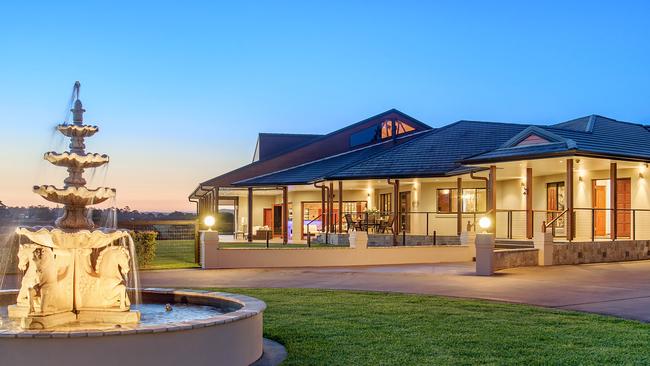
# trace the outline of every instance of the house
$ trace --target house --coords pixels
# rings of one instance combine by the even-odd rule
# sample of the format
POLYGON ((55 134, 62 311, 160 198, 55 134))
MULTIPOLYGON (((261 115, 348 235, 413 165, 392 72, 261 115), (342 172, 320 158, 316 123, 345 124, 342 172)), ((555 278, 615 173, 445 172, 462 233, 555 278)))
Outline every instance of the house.
POLYGON ((285 242, 303 240, 315 233, 342 234, 353 228, 383 233, 395 240, 395 234, 421 241, 455 242, 463 231, 478 230, 476 223, 484 216, 490 218, 490 231, 501 240, 530 241, 536 232, 549 231, 559 241, 614 239, 650 239, 650 189, 646 181, 647 165, 650 160, 650 126, 593 115, 548 125, 540 125, 462 120, 440 128, 434 128, 398 110, 393 109, 324 135, 260 134, 252 163, 201 183, 191 194, 189 199, 197 203, 199 217, 214 214, 218 207, 233 209, 236 217, 233 230, 250 240, 263 239, 265 235, 280 238, 285 242))

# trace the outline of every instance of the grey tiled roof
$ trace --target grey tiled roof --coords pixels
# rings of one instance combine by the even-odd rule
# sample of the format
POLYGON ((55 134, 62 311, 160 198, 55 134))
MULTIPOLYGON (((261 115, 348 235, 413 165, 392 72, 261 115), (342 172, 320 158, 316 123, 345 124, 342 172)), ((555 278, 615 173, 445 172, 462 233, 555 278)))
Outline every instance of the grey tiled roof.
POLYGON ((563 138, 566 146, 559 142, 555 142, 550 144, 534 145, 523 147, 504 147, 466 159, 464 163, 486 162, 492 160, 514 159, 562 153, 574 153, 586 155, 596 155, 643 160, 650 160, 650 131, 643 125, 619 121, 597 115, 593 115, 550 126, 537 126, 537 127, 563 138))
POLYGON ((408 141, 398 144, 388 142, 307 163, 280 171, 237 182, 238 186, 306 184, 321 180, 444 176, 465 173, 473 169, 471 164, 559 155, 595 155, 614 158, 623 158, 650 161, 650 130, 648 126, 620 121, 596 115, 592 115, 550 126, 476 121, 460 121, 441 128, 424 132, 408 141), (529 134, 538 134, 550 143, 521 146, 517 144, 529 134))
POLYGON ((460 161, 467 157, 480 153, 489 151, 498 147, 528 126, 519 124, 469 121, 461 121, 427 133, 420 137, 354 165, 329 175, 329 179, 345 179, 378 177, 411 177, 444 175, 451 171, 461 167, 460 161))

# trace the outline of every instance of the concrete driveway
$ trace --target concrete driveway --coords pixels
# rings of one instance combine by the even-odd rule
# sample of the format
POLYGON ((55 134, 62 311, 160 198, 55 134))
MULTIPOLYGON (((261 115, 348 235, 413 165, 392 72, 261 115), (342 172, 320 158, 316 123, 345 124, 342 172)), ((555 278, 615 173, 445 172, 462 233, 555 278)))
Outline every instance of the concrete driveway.
POLYGON ((328 268, 184 270, 141 271, 142 287, 246 287, 311 288, 382 291, 439 295, 468 298, 476 298, 527 304, 597 313, 650 322, 650 261, 546 267, 528 267, 501 271, 490 277, 474 276, 474 263, 328 268))

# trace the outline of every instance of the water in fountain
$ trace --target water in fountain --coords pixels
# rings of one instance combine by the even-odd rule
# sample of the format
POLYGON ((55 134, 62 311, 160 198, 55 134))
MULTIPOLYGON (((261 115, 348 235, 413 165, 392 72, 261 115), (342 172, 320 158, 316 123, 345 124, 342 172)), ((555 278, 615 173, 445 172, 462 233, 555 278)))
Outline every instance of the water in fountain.
POLYGON ((130 285, 134 290, 134 300, 136 307, 142 304, 140 279, 139 276, 139 271, 137 254, 133 238, 130 235, 125 238, 128 240, 128 247, 131 254, 131 267, 133 268, 131 277, 132 279, 130 285))

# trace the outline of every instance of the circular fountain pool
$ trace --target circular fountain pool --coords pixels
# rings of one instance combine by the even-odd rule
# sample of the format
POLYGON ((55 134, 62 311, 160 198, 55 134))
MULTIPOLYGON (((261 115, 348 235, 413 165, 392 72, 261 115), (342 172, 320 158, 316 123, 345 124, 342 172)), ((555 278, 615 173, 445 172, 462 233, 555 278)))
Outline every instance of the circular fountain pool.
POLYGON ((0 352, 4 363, 30 365, 43 364, 53 360, 62 365, 167 365, 187 363, 194 365, 249 365, 261 357, 263 349, 262 328, 262 317, 266 304, 259 300, 242 295, 203 291, 162 289, 145 289, 141 291, 142 303, 137 309, 141 312, 141 323, 130 325, 120 325, 101 323, 73 323, 45 330, 24 330, 6 317, 7 306, 15 300, 17 290, 0 291, 0 312, 3 323, 0 327, 0 352), (171 304, 171 310, 165 307, 171 304))

